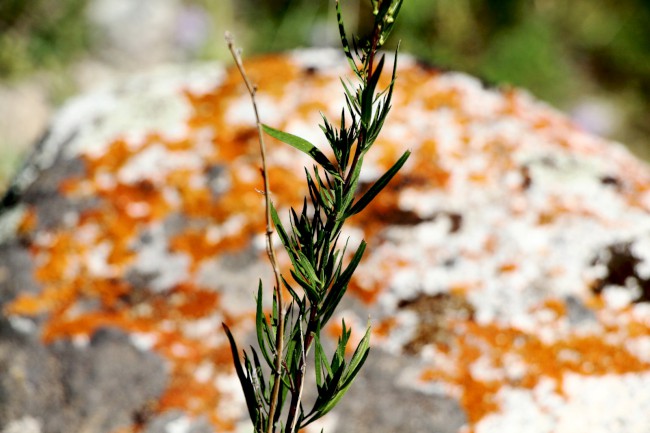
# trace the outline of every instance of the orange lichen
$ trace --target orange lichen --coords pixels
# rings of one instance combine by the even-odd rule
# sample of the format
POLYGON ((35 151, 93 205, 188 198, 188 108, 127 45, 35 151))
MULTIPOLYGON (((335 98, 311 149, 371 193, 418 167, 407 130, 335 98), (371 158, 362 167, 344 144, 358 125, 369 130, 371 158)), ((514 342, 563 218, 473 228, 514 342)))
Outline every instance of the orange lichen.
POLYGON ((463 97, 454 89, 448 89, 442 92, 439 89, 434 92, 421 95, 422 99, 421 100, 427 110, 434 110, 443 107, 458 108, 463 97))
POLYGON ((485 381, 475 380, 470 373, 466 373, 463 377, 459 378, 458 383, 466 390, 462 395, 460 399, 460 404, 466 409, 469 423, 475 423, 487 415, 497 410, 498 406, 495 399, 496 393, 501 386, 495 381, 485 381))
POLYGON ((555 313, 556 318, 565 317, 567 313, 567 308, 566 303, 562 300, 555 298, 549 298, 544 301, 542 305, 542 309, 550 310, 555 313))
POLYGON ((10 315, 37 315, 51 310, 61 305, 61 303, 67 299, 67 293, 61 291, 59 287, 45 287, 39 295, 31 295, 25 294, 20 296, 5 308, 5 312, 10 315))
POLYGON ((519 266, 517 263, 512 262, 508 262, 500 265, 498 269, 500 273, 507 273, 512 272, 517 270, 519 266))
POLYGON ((376 336, 380 338, 384 338, 387 337, 397 324, 396 318, 392 317, 387 318, 379 321, 373 324, 372 328, 373 336, 376 336))
POLYGON ((143 319, 137 320, 130 316, 129 312, 123 310, 112 312, 96 312, 92 314, 86 314, 76 317, 67 317, 61 314, 54 314, 45 325, 42 334, 43 341, 47 343, 63 338, 71 338, 79 336, 86 337, 91 335, 100 328, 111 327, 120 329, 126 332, 144 332, 152 330, 152 325, 149 320, 143 319))
MULTIPOLYGON (((537 336, 517 329, 493 324, 480 324, 469 321, 458 321, 454 327, 453 342, 439 352, 450 359, 455 368, 451 372, 429 367, 423 370, 419 378, 424 381, 439 381, 459 386, 462 391, 460 400, 468 415, 470 426, 497 409, 496 395, 503 386, 533 389, 544 379, 550 379, 559 393, 563 393, 563 380, 567 373, 595 376, 641 372, 650 369, 650 363, 640 360, 618 344, 608 343, 604 335, 570 335, 551 342, 545 342, 537 336), (474 364, 480 360, 490 366, 489 377, 496 376, 500 379, 482 379, 480 375, 476 376, 474 364), (513 376, 508 373, 507 363, 513 358, 523 366, 518 374, 513 376)), ((543 306, 563 316, 565 306, 556 300, 547 300, 543 306)), ((642 332, 639 324, 631 328, 636 332, 642 332)), ((611 329, 612 336, 622 330, 611 329)))
POLYGON ((570 197, 551 196, 547 199, 548 203, 546 208, 539 213, 538 222, 539 225, 546 225, 553 224, 559 219, 566 217, 579 217, 587 220, 598 219, 598 215, 590 208, 585 204, 577 202, 570 197))
POLYGON ((38 221, 38 218, 35 209, 32 207, 28 207, 22 217, 20 222, 17 228, 17 233, 20 235, 24 235, 29 233, 36 229, 38 221))
MULTIPOLYGON (((224 396, 214 381, 221 374, 231 374, 231 352, 223 340, 198 337, 187 330, 199 321, 225 321, 233 328, 252 323, 253 311, 232 315, 216 290, 195 284, 196 271, 210 259, 249 247, 253 238, 264 232, 262 183, 256 125, 229 119, 230 110, 249 99, 237 71, 229 70, 220 86, 207 93, 182 92, 191 107, 186 137, 171 139, 152 131, 136 144, 118 138, 99 155, 83 156, 86 172, 83 177, 66 179, 58 189, 69 200, 89 199, 93 203, 83 207, 74 230, 63 228, 37 232, 30 250, 36 263, 35 278, 44 286, 39 294, 19 296, 4 312, 11 315, 46 315, 42 336, 47 342, 60 338, 89 337, 100 327, 116 327, 128 333, 144 333, 152 337, 154 350, 168 361, 169 384, 159 402, 151 410, 155 413, 173 409, 208 418, 217 431, 234 431, 234 418, 217 410, 224 396), (188 257, 190 278, 156 293, 146 281, 129 284, 125 277, 138 256, 139 239, 146 231, 180 215, 184 221, 165 236, 167 252, 188 257), (176 152, 192 151, 198 136, 209 137, 200 149, 199 167, 167 168, 148 178, 129 182, 118 175, 132 162, 134 154, 161 146, 173 159, 176 152), (216 167, 225 167, 224 188, 212 188, 208 174, 216 167), (205 376, 197 377, 197 370, 207 364, 212 366, 205 376)), ((552 342, 508 325, 476 324, 468 314, 453 316, 448 304, 428 324, 428 332, 421 332, 414 353, 431 343, 454 369, 426 368, 419 379, 447 383, 460 390, 459 398, 472 424, 498 409, 496 395, 503 386, 534 388, 544 378, 553 380, 561 393, 565 373, 593 375, 647 371, 650 366, 622 348, 624 339, 650 335, 647 325, 632 320, 622 325, 614 323, 605 326, 605 336, 558 334, 552 342), (475 372, 479 360, 492 370, 488 380, 475 372), (506 368, 513 358, 525 367, 515 376, 506 368)), ((433 110, 444 109, 460 132, 457 146, 445 146, 428 132, 405 131, 403 140, 381 138, 377 143, 374 164, 385 171, 412 144, 414 152, 408 163, 408 174, 400 173, 365 211, 352 219, 351 224, 363 230, 369 245, 377 244, 386 225, 415 225, 428 218, 400 208, 401 193, 406 190, 426 191, 449 189, 462 182, 489 184, 501 173, 519 170, 512 155, 517 142, 507 140, 472 141, 471 117, 462 111, 467 97, 456 88, 440 88, 435 81, 440 71, 408 66, 398 75, 393 122, 408 122, 411 108, 433 110), (450 166, 478 152, 486 164, 458 175, 450 166)), ((271 126, 284 129, 290 121, 305 122, 329 107, 326 97, 332 77, 301 69, 285 56, 268 56, 248 63, 247 70, 267 101, 292 112, 271 126)), ((530 110, 519 93, 511 89, 503 94, 499 115, 515 116, 526 128, 544 132, 566 149, 578 144, 561 137, 572 128, 565 120, 544 110, 530 110)), ((305 191, 302 167, 269 166, 273 200, 283 213, 288 206, 300 206, 305 191)), ((587 206, 572 199, 551 198, 537 216, 539 225, 555 224, 562 217, 599 218, 587 206)), ((374 304, 386 287, 385 280, 357 278, 350 283, 349 292, 367 304, 374 304)), ((502 239, 492 233, 473 247, 460 248, 463 259, 479 261, 500 251, 502 239)), ((648 207, 639 200, 650 183, 643 170, 632 171, 622 194, 638 208, 648 207)), ((448 293, 469 311, 467 297, 480 283, 455 283, 448 293)), ((548 299, 530 313, 550 310, 557 319, 565 319, 567 307, 562 300, 548 299)), ((376 324, 373 333, 381 339, 390 335, 397 321, 389 317, 376 324)), ((35 213, 29 210, 18 229, 22 235, 39 230, 35 213)), ((516 273, 521 265, 515 260, 496 264, 500 273, 516 273)), ((340 323, 333 321, 326 333, 335 338, 341 333, 340 323)), ((600 298, 586 299, 587 306, 598 311, 604 306, 600 298)), ((408 267, 411 262, 398 256, 395 261, 381 266, 408 267)), ((288 259, 283 256, 283 273, 288 277, 288 259)), ((286 145, 269 140, 269 149, 286 145)), ((384 268, 381 275, 391 275, 393 268, 384 268)), ((370 185, 361 185, 362 194, 370 185)))
MULTIPOLYGON (((94 204, 80 212, 76 232, 60 229, 49 232, 43 241, 34 245, 33 252, 38 257, 35 275, 45 287, 38 295, 21 295, 6 309, 7 313, 25 315, 48 314, 42 333, 45 341, 91 335, 100 327, 116 327, 130 333, 145 332, 156 341, 154 349, 171 363, 169 385, 154 410, 159 412, 170 409, 181 409, 192 415, 205 415, 220 432, 234 430, 233 420, 216 411, 222 395, 213 382, 217 375, 231 371, 231 354, 225 343, 209 344, 204 339, 190 338, 183 331, 185 325, 219 313, 234 327, 241 321, 251 321, 250 314, 235 318, 222 309, 218 292, 184 282, 169 289, 162 297, 145 288, 134 288, 122 278, 137 256, 136 242, 143 231, 153 224, 159 224, 176 212, 194 222, 169 235, 169 252, 189 256, 189 271, 194 273, 204 260, 248 246, 252 237, 264 230, 262 180, 259 174, 257 131, 251 126, 232 126, 226 118, 229 107, 246 95, 237 72, 230 70, 222 84, 214 92, 198 95, 188 92, 184 94, 194 111, 188 122, 189 132, 186 138, 170 140, 155 132, 146 135, 137 146, 117 138, 102 154, 82 157, 87 171, 82 178, 68 178, 60 186, 59 193, 72 199, 93 198, 94 204), (155 146, 170 153, 187 151, 194 146, 192 133, 207 128, 215 131, 212 151, 203 154, 204 168, 200 170, 166 167, 152 178, 126 182, 120 175, 133 160, 134 154, 155 146), (211 165, 230 165, 227 188, 217 197, 204 180, 211 165), (223 224, 235 215, 244 215, 239 224, 215 237, 209 235, 208 227, 223 224), (197 365, 211 362, 213 370, 208 380, 196 378, 197 365), (92 267, 88 254, 99 254, 103 263, 99 269, 92 267), (98 301, 95 307, 73 308, 85 300, 98 301), (242 175, 242 171, 252 170, 255 176, 242 175)), ((250 63, 249 73, 270 98, 282 96, 292 77, 298 77, 299 70, 285 57, 272 56, 250 63), (289 80, 268 79, 280 74, 289 80)), ((305 192, 298 188, 300 172, 293 173, 283 168, 271 166, 269 172, 274 198, 284 205, 297 205, 305 192)), ((312 101, 295 108, 306 116, 316 108, 326 109, 322 102, 312 101)), ((21 229, 27 232, 35 229, 35 214, 31 213, 24 218, 21 229)), ((311 84, 320 88, 327 81, 321 77, 311 84)))
POLYGON ((216 291, 202 289, 188 283, 177 286, 175 293, 182 294, 182 300, 177 307, 178 312, 187 319, 196 319, 207 316, 214 312, 219 305, 220 295, 216 291))
POLYGON ((412 173, 418 174, 427 180, 427 188, 443 189, 447 187, 451 176, 448 170, 442 167, 438 159, 438 152, 436 140, 428 139, 421 143, 418 153, 410 157, 414 159, 412 173))
POLYGON ((305 192, 302 186, 303 180, 297 177, 295 172, 285 168, 277 167, 269 167, 268 172, 270 187, 276 202, 281 203, 290 204, 294 206, 301 204, 305 192))
POLYGON ((190 228, 178 234, 170 239, 170 250, 177 252, 183 252, 189 255, 191 259, 190 271, 194 272, 203 260, 207 258, 213 257, 222 251, 236 251, 248 245, 249 237, 239 235, 226 237, 214 242, 208 239, 204 230, 190 228))
POLYGON ((371 305, 375 303, 379 296, 385 288, 385 286, 376 281, 364 281, 359 278, 353 278, 348 285, 348 292, 367 305, 371 305))

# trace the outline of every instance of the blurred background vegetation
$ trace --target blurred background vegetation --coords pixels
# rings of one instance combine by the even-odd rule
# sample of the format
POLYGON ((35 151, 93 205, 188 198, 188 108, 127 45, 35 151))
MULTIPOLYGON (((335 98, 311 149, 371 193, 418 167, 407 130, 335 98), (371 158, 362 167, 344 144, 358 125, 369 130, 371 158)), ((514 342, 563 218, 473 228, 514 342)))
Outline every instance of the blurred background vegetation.
MULTIPOLYGON (((16 167, 25 151, 43 131, 53 110, 70 96, 113 78, 162 63, 212 59, 229 62, 222 36, 224 29, 233 30, 247 55, 308 46, 338 45, 332 0, 0 0, 0 185, 16 167)), ((403 49, 434 65, 448 69, 466 71, 494 83, 520 86, 567 112, 586 129, 626 143, 638 155, 650 160, 650 0, 405 0, 393 41, 401 39, 403 49)), ((363 32, 369 2, 365 0, 342 0, 349 25, 363 32)))

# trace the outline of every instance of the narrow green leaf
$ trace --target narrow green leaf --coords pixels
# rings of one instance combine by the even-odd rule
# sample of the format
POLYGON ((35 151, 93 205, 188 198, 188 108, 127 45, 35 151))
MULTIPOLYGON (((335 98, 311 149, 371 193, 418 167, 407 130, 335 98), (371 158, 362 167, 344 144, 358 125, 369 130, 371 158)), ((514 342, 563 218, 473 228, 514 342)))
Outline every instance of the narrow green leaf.
POLYGON ((372 107, 376 87, 384 65, 385 56, 382 55, 366 86, 363 90, 361 118, 361 122, 363 126, 367 127, 369 126, 371 117, 373 112, 372 107))
POLYGON ((342 208, 341 209, 339 220, 342 221, 350 216, 348 213, 354 199, 355 193, 358 185, 361 168, 363 164, 363 157, 360 157, 359 161, 355 169, 351 174, 349 188, 345 191, 345 195, 342 208))
POLYGON ((318 389, 319 394, 315 402, 313 407, 308 415, 307 420, 300 426, 304 426, 312 422, 321 417, 331 410, 338 402, 343 395, 339 396, 340 390, 338 386, 340 384, 344 369, 340 368, 337 372, 336 370, 333 375, 329 376, 322 387, 318 389))
POLYGON ((277 408, 273 421, 274 424, 277 424, 282 414, 282 409, 286 400, 287 394, 291 386, 286 382, 286 374, 283 374, 283 382, 284 386, 282 386, 278 397, 278 401, 277 408))
POLYGON ((338 26, 342 45, 344 52, 352 70, 359 76, 360 73, 350 51, 350 45, 347 38, 345 30, 344 25, 342 14, 339 2, 338 0, 336 2, 336 7, 338 26))
POLYGON ((394 85, 396 81, 397 65, 398 53, 400 44, 399 43, 394 55, 393 68, 391 81, 388 87, 377 95, 375 101, 379 100, 381 96, 385 94, 384 99, 379 101, 377 109, 375 110, 376 114, 375 119, 368 129, 367 134, 367 141, 366 146, 361 153, 365 154, 369 150, 381 131, 385 120, 391 108, 391 103, 394 89, 394 85))
POLYGON ((256 332, 259 346, 262 352, 262 354, 268 365, 272 367, 274 365, 268 353, 267 346, 267 339, 265 342, 265 336, 269 336, 270 332, 269 325, 263 312, 262 301, 263 294, 262 289, 262 283, 260 279, 259 284, 257 298, 256 321, 256 332))
POLYGON ((368 326, 363 338, 359 343, 349 363, 348 368, 348 372, 345 379, 353 379, 365 361, 365 357, 366 358, 369 351, 370 343, 370 332, 371 328, 368 326))
POLYGON ((258 421, 257 401, 253 384, 246 375, 242 366, 237 346, 233 336, 228 327, 224 322, 222 325, 229 341, 233 358, 235 369, 244 393, 249 415, 254 425, 257 425, 258 421))
POLYGON ((275 227, 277 231, 281 241, 287 251, 289 251, 291 247, 291 242, 289 237, 281 222, 276 209, 272 202, 271 205, 271 217, 275 227))
POLYGON ((312 285, 308 282, 302 279, 302 277, 296 273, 292 268, 290 272, 295 281, 302 287, 310 303, 315 305, 320 302, 320 295, 312 285))
POLYGON ((308 141, 295 135, 282 131, 278 130, 267 125, 263 125, 264 131, 269 135, 283 142, 288 144, 313 158, 316 162, 332 175, 340 177, 335 166, 331 162, 319 149, 308 141))
POLYGON ((328 178, 328 185, 325 185, 320 175, 318 170, 314 167, 314 176, 316 180, 318 187, 318 191, 321 196, 321 203, 324 203, 324 209, 334 209, 334 196, 331 190, 331 186, 328 178))
POLYGON ((302 300, 300 296, 286 280, 283 276, 282 279, 283 284, 287 289, 290 293, 294 302, 300 306, 302 300))
POLYGON ((266 386, 267 382, 261 365, 259 357, 252 346, 250 348, 253 358, 255 376, 257 377, 257 381, 260 391, 260 395, 265 397, 265 401, 269 400, 266 386))
POLYGON ((360 354, 357 366, 353 370, 352 367, 348 367, 348 371, 346 372, 345 377, 342 382, 341 389, 347 389, 351 385, 356 378, 361 369, 365 363, 369 354, 369 349, 368 349, 360 354))
MULTIPOLYGON (((355 95, 353 95, 350 89, 352 86, 348 79, 348 84, 341 78, 340 78, 344 91, 348 108, 352 116, 355 112, 361 116, 361 107, 355 95)), ((341 117, 344 118, 344 116, 341 117)))
POLYGON ((351 329, 346 328, 345 320, 343 318, 342 323, 342 331, 340 336, 338 340, 337 348, 334 355, 331 366, 332 370, 336 372, 341 368, 345 366, 345 353, 346 349, 351 333, 351 329))
POLYGON ((318 277, 312 264, 310 260, 302 251, 298 251, 299 262, 302 269, 311 282, 319 284, 322 282, 318 277))
POLYGON ((319 326, 314 334, 315 354, 315 368, 317 388, 321 388, 324 382, 323 375, 323 369, 325 369, 328 377, 332 375, 331 369, 329 367, 325 353, 320 340, 320 326, 319 326))
POLYGON ((288 374, 293 375, 295 372, 295 367, 297 364, 295 356, 294 358, 295 353, 296 341, 295 336, 290 339, 287 345, 286 350, 285 361, 288 370, 288 374))
POLYGON ((366 247, 365 241, 362 241, 349 264, 339 277, 334 283, 328 294, 323 302, 323 306, 320 319, 323 326, 331 317, 335 309, 338 305, 346 290, 353 273, 358 265, 362 257, 366 247))
POLYGON ((362 211, 384 188, 401 168, 409 157, 411 153, 410 151, 406 151, 392 167, 374 183, 364 196, 355 203, 346 215, 346 218, 352 216, 362 211))

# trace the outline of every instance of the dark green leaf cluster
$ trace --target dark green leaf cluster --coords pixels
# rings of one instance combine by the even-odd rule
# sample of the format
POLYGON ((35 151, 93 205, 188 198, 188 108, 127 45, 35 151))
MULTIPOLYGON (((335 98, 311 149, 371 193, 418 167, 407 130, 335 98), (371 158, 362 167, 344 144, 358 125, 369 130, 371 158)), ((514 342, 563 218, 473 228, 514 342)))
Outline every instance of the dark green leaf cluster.
POLYGON ((238 374, 256 432, 296 432, 330 411, 348 390, 368 356, 370 332, 368 328, 349 361, 345 357, 351 333, 345 323, 335 352, 330 360, 321 342, 320 333, 334 314, 365 251, 366 244, 363 240, 354 253, 346 254, 348 242, 341 248, 339 241, 345 220, 363 210, 391 180, 409 157, 408 151, 361 196, 357 197, 359 178, 364 158, 378 136, 390 109, 397 57, 396 52, 391 83, 383 92, 376 89, 384 66, 383 54, 374 68, 375 56, 392 27, 403 0, 372 0, 375 18, 373 33, 364 38, 355 38, 351 49, 345 31, 338 4, 339 29, 344 50, 358 81, 356 85, 349 81, 343 81, 346 102, 338 128, 323 116, 322 130, 334 156, 332 161, 316 146, 304 139, 268 126, 263 127, 267 134, 309 155, 315 163, 311 172, 305 168, 309 196, 304 198, 301 210, 290 209, 288 227, 281 220, 275 208, 271 206, 271 218, 291 262, 291 279, 282 278, 282 283, 292 298, 284 312, 274 291, 272 311, 269 322, 262 309, 263 292, 261 282, 258 290, 256 324, 260 356, 252 347, 249 355, 244 353, 243 364, 231 332, 226 328, 238 374), (310 409, 303 408, 302 397, 307 367, 307 357, 313 345, 314 349, 314 367, 318 396, 310 409), (278 325, 282 312, 287 320, 284 328, 282 353, 278 353, 278 325), (273 398, 272 388, 280 381, 277 398, 273 398), (281 369, 276 372, 277 358, 281 358, 281 369), (286 414, 286 423, 280 423, 281 414, 286 414))

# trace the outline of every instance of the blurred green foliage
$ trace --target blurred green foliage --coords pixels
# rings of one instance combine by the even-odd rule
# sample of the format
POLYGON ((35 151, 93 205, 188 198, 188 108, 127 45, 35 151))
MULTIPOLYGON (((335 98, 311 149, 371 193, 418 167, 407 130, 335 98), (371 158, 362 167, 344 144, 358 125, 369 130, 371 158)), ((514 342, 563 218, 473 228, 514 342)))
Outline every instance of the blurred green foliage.
MULTIPOLYGON (((391 49, 397 39, 402 39, 402 50, 442 68, 465 71, 495 83, 508 83, 526 88, 538 97, 567 110, 585 98, 610 101, 625 121, 613 137, 628 143, 640 155, 650 159, 650 0, 407 0, 404 5, 391 49)), ((225 29, 232 30, 246 54, 284 50, 302 46, 338 45, 333 4, 335 0, 178 0, 185 5, 199 6, 212 24, 210 38, 196 54, 200 59, 211 58, 229 61, 222 35, 225 29)), ((0 79, 16 79, 45 69, 65 78, 65 68, 79 59, 92 56, 96 48, 85 14, 85 7, 91 0, 0 0, 0 79)), ((368 0, 342 0, 350 29, 359 32, 368 24, 357 18, 367 16, 368 0)), ((140 0, 164 3, 160 0, 140 0)))
MULTIPOLYGON (((525 87, 551 102, 561 103, 595 87, 613 91, 629 89, 650 100, 650 2, 645 0, 410 0, 404 6, 397 34, 403 41, 404 50, 436 65, 466 71, 496 82, 507 82, 525 87)), ((5 78, 65 65, 92 50, 91 33, 84 15, 86 0, 0 0, 0 76, 5 78)), ((204 8, 217 29, 203 54, 225 56, 220 34, 225 27, 241 32, 241 42, 249 52, 279 51, 300 46, 337 44, 331 0, 184 0, 188 4, 197 4, 204 8)), ((368 7, 365 0, 343 0, 349 16, 363 16, 362 9, 368 7)), ((351 22, 350 26, 363 26, 363 23, 351 22)))
POLYGON ((88 28, 83 14, 86 0, 0 0, 0 78, 16 78, 43 68, 50 69, 62 67, 89 49, 88 28))
MULTIPOLYGON (((580 101, 594 99, 608 101, 623 120, 622 125, 613 132, 614 138, 625 142, 640 156, 650 160, 650 0, 408 0, 404 5, 395 35, 402 40, 403 51, 412 53, 422 60, 445 69, 466 71, 493 83, 519 86, 563 109, 570 109, 580 101)), ((318 29, 334 27, 330 0, 247 0, 238 2, 235 11, 235 18, 246 23, 248 48, 253 52, 276 51, 301 46, 336 43, 336 37, 329 39, 318 29)), ((362 10, 368 2, 361 0, 344 0, 348 17, 357 9, 357 16, 364 16, 362 10)), ((363 30, 363 23, 352 23, 363 30)))
MULTIPOLYGON (((624 141, 639 155, 650 159, 650 0, 408 0, 404 5, 396 33, 401 40, 403 49, 432 64, 447 69, 466 71, 494 83, 522 86, 540 98, 565 109, 570 109, 582 100, 594 99, 609 101, 624 122, 614 133, 614 138, 624 141)), ((319 29, 334 27, 329 0, 246 0, 236 4, 235 17, 246 24, 248 48, 253 52, 277 51, 298 46, 316 45, 331 42, 319 29)), ((361 9, 368 6, 364 0, 345 0, 349 17, 357 8, 358 16, 364 16, 361 9)), ((351 23, 362 28, 363 23, 351 23)))

